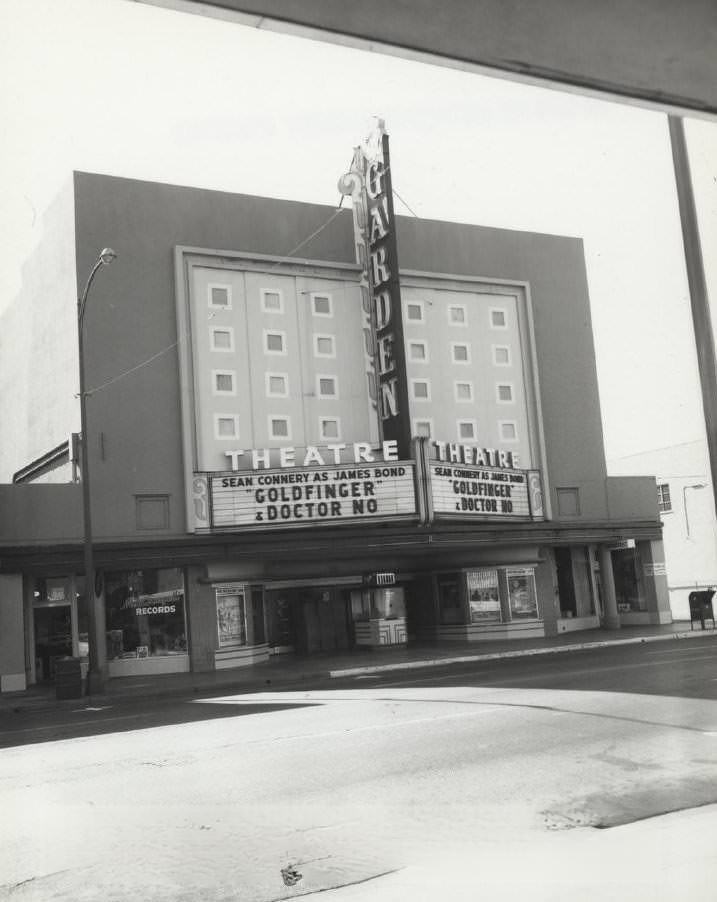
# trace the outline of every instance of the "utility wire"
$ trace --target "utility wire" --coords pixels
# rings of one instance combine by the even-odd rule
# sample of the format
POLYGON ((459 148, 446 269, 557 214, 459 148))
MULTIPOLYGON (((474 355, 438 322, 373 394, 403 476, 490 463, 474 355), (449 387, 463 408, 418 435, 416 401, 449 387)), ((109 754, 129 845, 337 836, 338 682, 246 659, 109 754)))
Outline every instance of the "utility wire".
MULTIPOLYGON (((148 365, 160 357, 178 346, 179 342, 174 342, 144 361, 129 369, 119 374, 110 380, 86 392, 87 397, 106 388, 134 372, 148 365)), ((342 194, 338 206, 324 223, 284 256, 284 259, 276 262, 268 271, 272 271, 282 265, 285 259, 291 257, 328 227, 333 220, 341 213, 344 199, 342 194)))
POLYGON ((392 189, 393 193, 401 202, 412 215, 416 218, 420 219, 419 215, 412 209, 409 205, 401 196, 395 188, 394 186, 392 189))
POLYGON ((86 392, 86 396, 90 396, 113 384, 128 375, 146 366, 161 356, 178 346, 178 342, 175 342, 161 350, 146 360, 127 370, 119 374, 110 380, 86 392))

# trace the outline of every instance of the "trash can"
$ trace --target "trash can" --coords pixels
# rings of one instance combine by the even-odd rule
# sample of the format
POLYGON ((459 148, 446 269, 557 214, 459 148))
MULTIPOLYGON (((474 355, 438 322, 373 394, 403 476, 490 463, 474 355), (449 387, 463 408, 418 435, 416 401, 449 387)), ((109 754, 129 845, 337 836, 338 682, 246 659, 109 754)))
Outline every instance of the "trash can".
POLYGON ((56 695, 57 699, 70 699, 81 698, 83 693, 81 663, 80 658, 66 657, 57 660, 55 666, 55 673, 56 695))
POLYGON ((691 629, 695 620, 699 620, 703 631, 705 628, 705 619, 711 619, 713 630, 715 627, 715 622, 712 601, 715 591, 711 588, 703 591, 694 591, 690 593, 688 598, 689 602, 691 629))

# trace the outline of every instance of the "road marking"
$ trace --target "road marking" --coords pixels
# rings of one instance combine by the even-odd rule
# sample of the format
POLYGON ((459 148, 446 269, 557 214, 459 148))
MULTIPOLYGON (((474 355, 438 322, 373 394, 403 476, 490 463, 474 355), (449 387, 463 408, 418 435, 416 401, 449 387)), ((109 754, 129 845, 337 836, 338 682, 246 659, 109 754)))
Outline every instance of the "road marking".
MULTIPOLYGON (((519 674, 500 680, 491 680, 488 686, 495 686, 519 682, 541 680, 551 676, 558 679, 608 672, 618 672, 624 670, 644 668, 654 668, 664 662, 641 662, 637 663, 618 665, 610 664, 600 667, 571 670, 544 670, 538 673, 524 674, 519 674)), ((388 687, 430 682, 439 679, 454 681, 477 675, 470 671, 466 671, 461 674, 456 674, 452 676, 444 674, 439 675, 435 673, 431 676, 409 680, 400 680, 389 683, 384 683, 383 686, 388 687)), ((699 660, 696 658, 685 658, 684 660, 699 660)))
POLYGON ((681 655, 688 651, 694 651, 696 650, 689 647, 685 647, 681 649, 673 647, 667 650, 651 651, 645 651, 645 656, 658 656, 681 655))
POLYGON ((101 718, 97 718, 90 721, 86 720, 71 721, 18 729, 11 728, 4 731, 5 735, 9 734, 28 733, 51 730, 61 730, 67 727, 80 726, 94 726, 99 723, 105 723, 124 720, 137 719, 149 716, 154 712, 141 712, 128 715, 101 718))
POLYGON ((713 660, 717 661, 717 656, 714 654, 705 654, 701 655, 681 655, 677 657, 669 658, 661 658, 660 662, 653 662, 654 664, 661 663, 666 663, 687 661, 708 660, 713 660))

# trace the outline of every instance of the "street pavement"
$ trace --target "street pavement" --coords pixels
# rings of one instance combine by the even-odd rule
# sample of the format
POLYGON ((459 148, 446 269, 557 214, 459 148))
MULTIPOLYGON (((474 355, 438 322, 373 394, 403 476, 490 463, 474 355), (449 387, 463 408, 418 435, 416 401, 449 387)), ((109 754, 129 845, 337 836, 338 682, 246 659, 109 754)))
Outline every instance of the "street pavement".
POLYGON ((1 751, 0 898, 15 900, 230 899, 263 902, 331 891, 336 898, 449 899, 587 899, 714 900, 715 785, 717 705, 714 701, 574 690, 392 686, 235 694, 180 702, 187 707, 221 709, 220 717, 17 747, 1 751))
POLYGON ((239 900, 271 902, 319 893, 328 900, 534 900, 551 902, 649 899, 658 902, 712 902, 717 884, 717 648, 711 631, 676 640, 663 631, 626 643, 568 649, 499 658, 464 654, 409 654, 379 672, 373 655, 340 674, 330 659, 314 670, 281 671, 286 680, 236 686, 188 679, 183 691, 148 694, 145 686, 96 698, 6 708, 0 715, 7 747, 0 750, 0 899, 15 902, 65 900, 239 900))
MULTIPOLYGON (((359 649, 336 654, 318 654, 306 657, 290 655, 272 657, 267 664, 209 672, 131 677, 108 680, 100 693, 92 693, 91 699, 100 704, 120 698, 134 698, 203 693, 233 688, 240 692, 278 686, 311 685, 324 679, 341 679, 352 676, 458 665, 483 661, 581 651, 605 647, 660 642, 675 642, 717 637, 715 629, 701 630, 698 623, 691 630, 689 622, 679 621, 670 624, 651 626, 637 626, 564 633, 555 637, 535 639, 444 644, 418 644, 399 649, 391 648, 367 651, 359 649)), ((53 685, 35 685, 24 691, 0 694, 0 712, 75 705, 77 700, 58 700, 53 685)))

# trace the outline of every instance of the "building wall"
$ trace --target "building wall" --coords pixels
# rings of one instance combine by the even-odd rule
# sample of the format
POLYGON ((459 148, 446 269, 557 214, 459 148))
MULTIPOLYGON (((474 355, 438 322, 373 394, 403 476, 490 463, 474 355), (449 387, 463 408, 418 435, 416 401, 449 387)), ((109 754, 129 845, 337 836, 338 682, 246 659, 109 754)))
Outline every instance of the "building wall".
POLYGON ((23 584, 22 575, 0 575, 0 692, 20 691, 26 689, 26 677, 24 644, 23 584))
MULTIPOLYGON (((14 472, 68 438, 71 431, 79 431, 78 376, 76 310, 77 296, 73 212, 74 198, 72 185, 68 183, 39 223, 40 238, 32 256, 22 268, 22 290, 0 316, 0 419, 3 439, 0 443, 0 482, 10 482, 14 472)), ((96 238, 91 237, 88 253, 97 253, 96 238)))
MULTIPOLYGON (((87 321, 87 383, 93 391, 88 401, 94 532, 98 540, 136 538, 149 542, 185 533, 185 522, 173 254, 177 245, 265 254, 285 253, 328 222, 334 211, 327 207, 78 173, 74 174, 77 277, 81 282, 93 265, 100 244, 114 247, 119 258, 95 279, 87 321)), ((606 518, 605 472, 597 382, 582 241, 575 239, 435 221, 399 218, 396 226, 402 269, 527 283, 534 322, 534 348, 544 426, 548 477, 554 493, 559 486, 579 487, 580 501, 578 519, 606 518)), ((301 250, 306 258, 351 264, 354 252, 350 211, 336 217, 301 250)), ((33 299, 40 318, 48 319, 43 310, 61 305, 61 317, 74 326, 73 298, 48 299, 46 291, 38 291, 33 299)), ((62 400, 49 396, 47 417, 70 421, 62 400)), ((62 331, 63 343, 75 351, 71 328, 62 331)), ((32 371, 33 393, 42 390, 32 371)))
MULTIPOLYGON (((190 305, 194 410, 197 449, 195 468, 201 470, 231 469, 226 450, 295 446, 300 460, 307 445, 321 445, 333 441, 366 441, 375 431, 370 417, 363 349, 361 299, 353 270, 342 281, 306 276, 278 275, 270 262, 263 271, 250 271, 208 264, 191 268, 190 305), (331 419, 336 431, 327 428, 331 419)), ((238 461, 243 468, 249 460, 238 461)))
POLYGON ((464 284, 463 290, 444 284, 415 287, 408 276, 402 294, 410 407, 414 434, 429 434, 438 440, 480 445, 484 447, 510 449, 518 454, 523 468, 540 465, 540 454, 536 436, 531 443, 529 406, 532 401, 526 389, 526 362, 529 346, 522 309, 524 302, 520 289, 486 284, 481 292, 473 283, 464 284))
POLYGON ((656 472, 656 485, 667 486, 670 501, 669 508, 660 514, 663 526, 663 539, 669 601, 673 618, 677 620, 689 620, 689 595, 691 591, 717 586, 717 526, 707 450, 706 441, 694 441, 610 461, 610 470, 615 473, 656 472))

